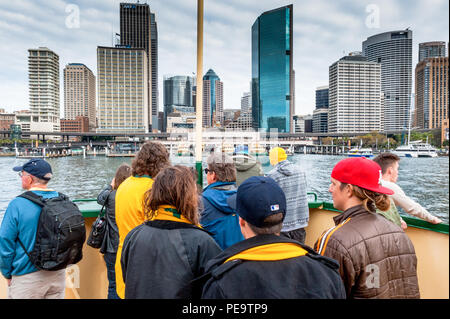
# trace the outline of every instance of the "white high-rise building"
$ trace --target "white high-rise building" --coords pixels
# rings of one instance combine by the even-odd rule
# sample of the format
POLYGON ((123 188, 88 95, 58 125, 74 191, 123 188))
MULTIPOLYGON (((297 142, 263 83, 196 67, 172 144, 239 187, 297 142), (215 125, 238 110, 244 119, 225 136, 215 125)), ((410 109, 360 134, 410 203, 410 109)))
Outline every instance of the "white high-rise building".
POLYGON ((411 99, 412 73, 412 31, 408 29, 404 30, 381 33, 370 37, 362 43, 363 51, 363 55, 367 57, 369 61, 381 64, 381 82, 385 100, 384 105, 384 113, 385 119, 384 126, 384 130, 402 130, 407 128, 409 124, 411 99))
POLYGON ((241 113, 251 113, 252 98, 251 93, 252 92, 244 92, 242 97, 241 98, 241 113))
POLYGON ((369 62, 364 56, 345 56, 330 66, 329 71, 329 102, 328 125, 328 132, 348 133, 361 132, 382 131, 382 103, 381 80, 381 64, 374 62, 369 62))
POLYGON ((51 132, 60 132, 60 112, 59 57, 56 53, 45 47, 40 47, 37 49, 29 49, 28 63, 29 77, 29 94, 30 110, 32 118, 32 122, 40 124, 35 128, 42 131, 51 132))

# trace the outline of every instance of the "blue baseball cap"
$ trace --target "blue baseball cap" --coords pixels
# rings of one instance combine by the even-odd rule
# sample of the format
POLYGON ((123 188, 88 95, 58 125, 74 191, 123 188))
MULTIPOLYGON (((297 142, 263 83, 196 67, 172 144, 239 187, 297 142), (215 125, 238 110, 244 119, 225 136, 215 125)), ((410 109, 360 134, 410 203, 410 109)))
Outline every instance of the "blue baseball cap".
POLYGON ((272 226, 264 223, 265 218, 274 214, 281 213, 283 214, 283 221, 286 213, 286 200, 284 192, 272 178, 261 176, 254 176, 245 180, 239 187, 237 193, 229 197, 227 200, 228 205, 235 210, 240 217, 251 224, 257 227, 263 227, 272 226))
POLYGON ((51 180, 51 174, 50 178, 47 174, 51 173, 52 175, 52 170, 50 164, 44 160, 42 159, 31 159, 26 163, 22 166, 17 166, 13 168, 13 170, 18 172, 20 171, 24 171, 38 178, 46 180, 51 180))

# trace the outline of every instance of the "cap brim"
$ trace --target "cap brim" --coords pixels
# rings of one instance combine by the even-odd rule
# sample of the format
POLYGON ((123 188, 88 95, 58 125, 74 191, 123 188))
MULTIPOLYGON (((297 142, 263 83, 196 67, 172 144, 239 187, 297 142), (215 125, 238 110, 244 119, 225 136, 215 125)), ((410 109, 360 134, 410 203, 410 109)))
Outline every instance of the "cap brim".
POLYGON ((13 171, 14 171, 18 172, 23 170, 23 166, 15 166, 17 167, 13 167, 13 171))
POLYGON ((236 211, 236 207, 237 193, 232 195, 227 199, 227 205, 228 203, 229 207, 236 211))
POLYGON ((370 188, 366 186, 359 186, 361 187, 369 190, 374 192, 389 195, 393 195, 394 193, 394 191, 388 188, 384 187, 380 185, 376 188, 370 188))

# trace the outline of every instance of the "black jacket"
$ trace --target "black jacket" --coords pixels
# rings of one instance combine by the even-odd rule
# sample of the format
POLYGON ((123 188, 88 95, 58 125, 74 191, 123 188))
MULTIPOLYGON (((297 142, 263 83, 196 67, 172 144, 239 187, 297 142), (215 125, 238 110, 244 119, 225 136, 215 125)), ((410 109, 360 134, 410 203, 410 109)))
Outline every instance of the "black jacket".
POLYGON ((220 252, 221 250, 209 233, 193 225, 181 222, 154 220, 145 223, 131 230, 125 239, 121 257, 122 272, 125 285, 125 299, 151 299, 180 298, 187 299, 192 298, 192 294, 190 282, 196 277, 203 275, 206 263, 220 252))
POLYGON ((207 264, 207 274, 196 280, 196 286, 204 284, 202 298, 209 299, 262 299, 269 298, 276 299, 280 298, 287 299, 311 298, 318 299, 345 299, 345 290, 338 272, 339 266, 337 262, 332 259, 318 255, 315 251, 307 246, 295 241, 275 235, 260 235, 235 244, 224 251, 207 264), (307 251, 306 255, 291 258, 272 261, 246 260, 237 259, 224 263, 228 258, 248 249, 275 243, 294 243, 307 251))

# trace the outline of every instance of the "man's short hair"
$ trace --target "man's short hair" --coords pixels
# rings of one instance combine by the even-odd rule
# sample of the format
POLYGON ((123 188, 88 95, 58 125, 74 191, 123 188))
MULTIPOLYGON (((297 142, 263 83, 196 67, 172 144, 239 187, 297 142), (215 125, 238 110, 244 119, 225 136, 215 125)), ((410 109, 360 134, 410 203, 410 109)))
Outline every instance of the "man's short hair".
POLYGON ((257 235, 275 234, 279 234, 281 231, 283 225, 283 221, 284 217, 283 213, 278 213, 269 216, 264 219, 264 226, 260 227, 255 226, 248 222, 246 223, 248 224, 250 229, 257 235))
POLYGON ((382 170, 382 174, 386 173, 388 168, 391 167, 396 162, 400 161, 400 157, 392 153, 386 152, 387 153, 382 153, 375 157, 373 160, 374 161, 380 166, 382 170))
POLYGON ((232 158, 224 153, 220 152, 214 152, 208 157, 207 162, 208 167, 210 170, 215 172, 217 180, 223 182, 236 182, 236 170, 235 165, 232 158))

